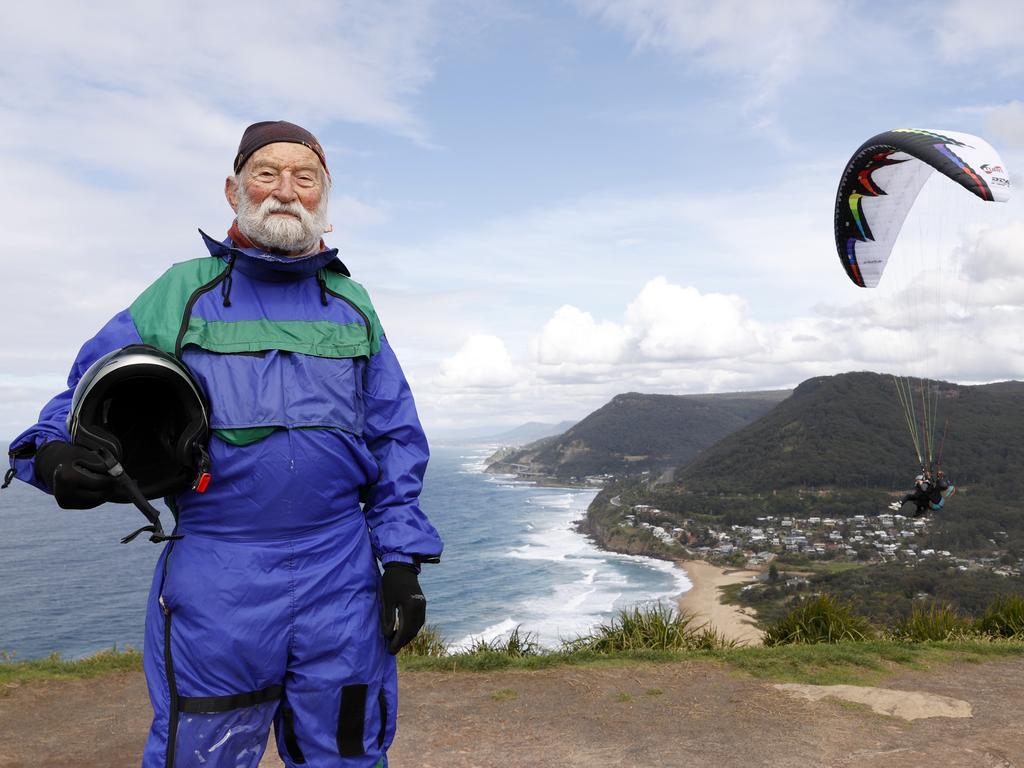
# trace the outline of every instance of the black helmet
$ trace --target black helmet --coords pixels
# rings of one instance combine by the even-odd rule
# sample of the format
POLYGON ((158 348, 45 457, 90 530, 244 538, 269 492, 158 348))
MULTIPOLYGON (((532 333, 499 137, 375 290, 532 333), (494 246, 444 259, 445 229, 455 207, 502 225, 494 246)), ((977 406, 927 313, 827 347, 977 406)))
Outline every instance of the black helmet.
MULTIPOLYGON (((174 357, 152 346, 135 343, 99 358, 84 374, 75 389, 67 422, 72 442, 83 447, 109 454, 135 482, 145 499, 154 499, 193 488, 202 492, 209 479, 206 448, 209 432, 208 406, 203 392, 186 366, 174 357)), ((126 490, 120 487, 113 501, 128 502, 134 500, 126 490)))

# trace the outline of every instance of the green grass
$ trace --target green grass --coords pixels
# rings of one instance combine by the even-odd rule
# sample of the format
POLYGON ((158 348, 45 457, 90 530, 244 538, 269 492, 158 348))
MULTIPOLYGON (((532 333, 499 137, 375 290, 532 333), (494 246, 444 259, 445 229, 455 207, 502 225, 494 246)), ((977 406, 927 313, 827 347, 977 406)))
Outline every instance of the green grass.
POLYGON ((1024 639, 1024 597, 1016 595, 997 598, 976 621, 975 626, 977 630, 987 635, 1005 638, 1024 639))
POLYGON ((599 625, 588 635, 581 636, 565 644, 564 651, 569 653, 578 652, 603 653, 642 650, 667 651, 696 650, 711 650, 734 645, 712 627, 705 625, 695 625, 693 616, 661 603, 623 610, 609 622, 599 625))
MULTIPOLYGON (((505 638, 475 643, 465 651, 453 652, 434 628, 428 628, 418 640, 397 656, 401 671, 485 672, 504 669, 539 670, 563 665, 620 667, 639 664, 699 661, 724 665, 745 675, 781 681, 820 684, 872 684, 903 669, 924 669, 951 661, 978 662, 1003 657, 1024 656, 1024 634, 1016 629, 1024 619, 1024 599, 995 602, 969 633, 942 632, 954 620, 941 610, 921 609, 916 626, 920 631, 886 632, 876 639, 853 640, 832 626, 814 636, 828 638, 831 642, 803 642, 741 648, 725 640, 709 626, 694 626, 693 617, 661 605, 627 610, 587 635, 568 642, 556 650, 539 647, 535 635, 517 628, 505 638), (945 635, 943 640, 926 640, 929 635, 945 635), (979 634, 982 626, 988 627, 988 634, 979 634)), ((130 648, 120 651, 115 648, 78 661, 62 660, 57 654, 42 660, 20 661, 0 653, 0 695, 21 683, 39 680, 86 678, 116 672, 141 670, 142 654, 130 648)), ((822 616, 838 622, 834 604, 803 617, 802 631, 822 616)))
POLYGON ((428 624, 422 628, 413 640, 398 652, 403 656, 418 656, 439 657, 447 655, 449 644, 436 626, 428 624))
POLYGON ((825 594, 797 601, 790 610, 777 621, 769 624, 764 633, 764 645, 769 646, 796 644, 836 643, 846 641, 865 641, 873 638, 876 633, 867 619, 854 613, 852 605, 825 594))
POLYGON ((973 634, 971 622, 952 606, 932 602, 924 604, 915 603, 909 617, 900 621, 889 631, 893 639, 915 642, 930 641, 952 640, 973 634))
POLYGON ((736 583, 719 587, 719 597, 721 602, 725 604, 740 604, 739 596, 741 591, 748 584, 742 583, 736 583))
POLYGON ((36 680, 53 680, 90 678, 115 672, 130 671, 140 671, 142 667, 142 653, 129 647, 119 651, 116 647, 79 660, 65 660, 55 653, 44 659, 20 661, 6 652, 0 655, 0 693, 7 687, 36 680))
POLYGON ((872 685, 906 669, 929 669, 956 661, 979 661, 1024 655, 1024 643, 1013 641, 995 641, 988 638, 911 644, 880 640, 831 644, 779 646, 733 649, 724 660, 736 669, 756 677, 778 681, 825 685, 841 684, 872 685))
MULTIPOLYGON (((536 670, 560 666, 619 668, 651 663, 706 662, 725 666, 739 673, 767 680, 825 685, 836 684, 873 685, 906 669, 929 669, 953 662, 980 662, 997 659, 1024 656, 1024 640, 976 637, 959 640, 915 643, 881 640, 819 644, 719 648, 715 650, 637 650, 600 653, 589 651, 544 651, 532 656, 511 657, 498 652, 458 653, 445 656, 398 656, 399 667, 403 672, 440 671, 486 672, 504 669, 517 670, 536 670)), ((0 662, 0 695, 14 686, 32 681, 85 678, 126 671, 141 671, 141 653, 128 649, 105 651, 85 659, 70 661, 54 656, 41 660, 0 662)), ((497 700, 513 700, 517 696, 512 689, 499 689, 491 696, 497 700)), ((646 696, 661 695, 661 689, 649 689, 646 696)))
POLYGON ((474 639, 468 652, 471 655, 502 655, 513 659, 530 657, 539 655, 543 650, 537 641, 535 633, 521 631, 521 627, 517 625, 510 633, 507 638, 498 637, 488 641, 481 639, 474 639))
POLYGON ((551 651, 532 657, 514 659, 497 655, 486 657, 468 654, 456 654, 443 658, 408 657, 399 661, 402 672, 430 670, 441 671, 488 672, 498 670, 534 670, 562 666, 619 668, 654 663, 704 662, 722 665, 739 673, 766 680, 823 685, 843 684, 872 685, 908 669, 929 669, 953 662, 978 662, 1010 657, 1024 657, 1024 641, 977 638, 954 641, 911 643, 880 640, 824 644, 742 647, 713 650, 667 651, 623 651, 604 653, 571 653, 551 651))
POLYGON ((802 572, 805 571, 816 573, 840 573, 867 567, 868 564, 864 562, 847 560, 827 560, 825 561, 815 561, 810 563, 805 566, 793 566, 787 570, 802 572))

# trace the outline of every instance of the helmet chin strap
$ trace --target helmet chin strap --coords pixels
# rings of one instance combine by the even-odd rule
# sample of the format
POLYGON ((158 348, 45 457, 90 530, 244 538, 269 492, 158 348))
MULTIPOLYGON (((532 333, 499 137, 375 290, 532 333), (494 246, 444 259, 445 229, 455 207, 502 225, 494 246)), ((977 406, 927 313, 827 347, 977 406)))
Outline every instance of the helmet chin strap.
POLYGON ((150 523, 150 525, 142 527, 121 539, 121 543, 125 544, 131 542, 140 534, 146 532, 151 532, 150 541, 156 543, 184 538, 183 536, 165 533, 159 520, 160 512, 150 504, 141 492, 137 484, 124 470, 122 466, 108 450, 101 448, 95 451, 104 463, 108 472, 125 492, 150 523))

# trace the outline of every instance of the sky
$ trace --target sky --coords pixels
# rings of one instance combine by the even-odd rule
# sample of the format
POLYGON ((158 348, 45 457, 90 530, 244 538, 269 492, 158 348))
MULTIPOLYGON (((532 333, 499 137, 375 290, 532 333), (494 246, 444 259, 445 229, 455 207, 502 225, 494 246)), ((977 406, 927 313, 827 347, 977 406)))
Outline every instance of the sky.
POLYGON ((392 2, 183 2, 143 3, 126 14, 123 3, 24 2, 7 9, 0 33, 0 222, 4 236, 0 290, 0 440, 16 437, 58 390, 80 345, 173 263, 205 255, 197 228, 222 238, 232 220, 222 187, 246 124, 284 118, 311 129, 325 147, 333 179, 330 243, 371 295, 411 383, 427 432, 581 418, 621 392, 699 393, 791 387, 812 376, 857 370, 913 372, 969 383, 1024 377, 1024 193, 1005 204, 976 204, 963 190, 926 187, 898 243, 927 258, 892 257, 905 274, 872 291, 851 285, 836 257, 832 225, 836 185, 849 156, 868 137, 897 126, 953 130, 980 135, 998 149, 1012 178, 1024 178, 1024 8, 1016 0, 904 2, 789 0, 782 15, 772 3, 674 0, 396 0, 392 2))

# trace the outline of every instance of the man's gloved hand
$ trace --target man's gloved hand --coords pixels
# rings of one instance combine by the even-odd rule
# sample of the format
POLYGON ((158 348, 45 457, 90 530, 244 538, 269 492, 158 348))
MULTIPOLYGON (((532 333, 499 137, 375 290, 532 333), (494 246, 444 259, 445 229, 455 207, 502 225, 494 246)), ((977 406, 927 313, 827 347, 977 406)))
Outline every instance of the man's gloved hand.
POLYGON ((384 619, 384 633, 389 641, 388 649, 391 654, 397 654, 400 649, 411 641, 423 626, 426 616, 426 600, 418 583, 417 570, 413 565, 392 562, 385 565, 382 580, 384 619))
POLYGON ((116 481, 108 472, 107 466, 95 451, 61 441, 50 441, 39 448, 35 460, 35 472, 38 479, 51 489, 59 507, 66 509, 88 509, 93 508, 109 500, 115 490, 116 481))

